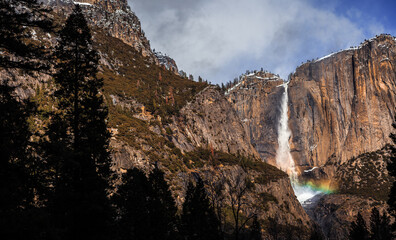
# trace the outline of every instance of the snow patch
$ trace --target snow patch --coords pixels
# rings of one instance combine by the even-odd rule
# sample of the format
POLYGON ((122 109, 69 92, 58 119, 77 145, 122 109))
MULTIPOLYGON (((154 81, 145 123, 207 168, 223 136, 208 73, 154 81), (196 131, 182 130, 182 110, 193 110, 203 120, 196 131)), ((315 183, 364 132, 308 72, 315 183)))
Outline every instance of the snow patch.
POLYGON ((243 81, 240 82, 231 88, 226 91, 225 94, 225 95, 229 95, 229 93, 239 86, 242 82, 243 81))
POLYGON ((321 61, 325 59, 329 58, 338 53, 342 51, 340 51, 338 52, 332 53, 323 57, 316 60, 314 61, 316 62, 321 61))
POLYGON ((31 31, 32 37, 34 40, 38 40, 37 37, 36 31, 34 29, 31 31))
POLYGON ((86 6, 92 6, 92 4, 88 3, 79 2, 73 1, 74 4, 86 6))
POLYGON ((312 169, 304 170, 305 173, 313 171, 313 170, 319 168, 317 167, 313 167, 312 169))

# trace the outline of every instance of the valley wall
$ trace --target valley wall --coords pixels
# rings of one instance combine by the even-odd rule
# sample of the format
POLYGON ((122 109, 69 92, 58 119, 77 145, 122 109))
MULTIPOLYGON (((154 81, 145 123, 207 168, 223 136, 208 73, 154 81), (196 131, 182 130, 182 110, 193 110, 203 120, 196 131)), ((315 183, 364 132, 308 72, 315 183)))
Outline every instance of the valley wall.
POLYGON ((299 166, 322 166, 331 162, 340 164, 351 158, 363 153, 378 150, 391 141, 389 135, 392 131, 392 124, 394 119, 396 91, 396 43, 393 37, 386 35, 381 35, 364 43, 356 49, 343 51, 315 61, 304 64, 297 69, 291 80, 289 97, 290 101, 290 127, 292 131, 292 155, 299 166))

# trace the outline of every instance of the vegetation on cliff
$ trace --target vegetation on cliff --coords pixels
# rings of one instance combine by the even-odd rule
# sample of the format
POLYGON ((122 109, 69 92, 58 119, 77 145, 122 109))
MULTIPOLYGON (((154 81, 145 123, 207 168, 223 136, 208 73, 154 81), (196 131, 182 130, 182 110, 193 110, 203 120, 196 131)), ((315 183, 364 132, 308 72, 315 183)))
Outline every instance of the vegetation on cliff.
POLYGON ((394 181, 394 177, 389 174, 386 167, 389 165, 391 156, 390 151, 391 146, 389 144, 383 148, 374 152, 365 153, 351 159, 338 167, 337 171, 333 181, 336 188, 337 186, 337 193, 344 194, 350 194, 365 197, 371 197, 379 201, 388 201, 391 186, 394 181))

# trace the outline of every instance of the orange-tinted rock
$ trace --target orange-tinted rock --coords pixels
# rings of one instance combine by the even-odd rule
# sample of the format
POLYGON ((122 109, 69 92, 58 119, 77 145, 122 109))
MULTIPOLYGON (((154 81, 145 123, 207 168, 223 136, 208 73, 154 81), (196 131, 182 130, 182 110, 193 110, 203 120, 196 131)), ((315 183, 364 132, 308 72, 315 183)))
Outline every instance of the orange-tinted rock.
POLYGON ((323 59, 301 65, 291 79, 289 91, 289 125, 292 131, 292 153, 297 165, 322 166, 327 163, 328 159, 335 159, 338 164, 361 154, 379 149, 391 141, 388 135, 391 133, 395 110, 396 78, 396 43, 394 38, 388 35, 382 35, 366 42, 356 49, 346 50, 332 55, 323 59))

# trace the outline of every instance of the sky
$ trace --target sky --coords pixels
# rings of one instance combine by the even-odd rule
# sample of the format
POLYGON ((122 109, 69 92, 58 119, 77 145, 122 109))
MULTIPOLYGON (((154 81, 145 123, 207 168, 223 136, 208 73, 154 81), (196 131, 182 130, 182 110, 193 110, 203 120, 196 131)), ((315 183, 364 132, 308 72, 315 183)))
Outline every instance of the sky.
POLYGON ((262 68, 286 78, 288 74, 294 72, 296 67, 307 60, 315 59, 343 49, 358 45, 365 40, 373 37, 378 34, 388 33, 396 37, 396 0, 253 0, 128 0, 131 7, 141 21, 142 27, 154 50, 160 51, 175 59, 179 69, 194 75, 195 79, 200 76, 215 84, 232 80, 248 70, 258 70, 262 68))

